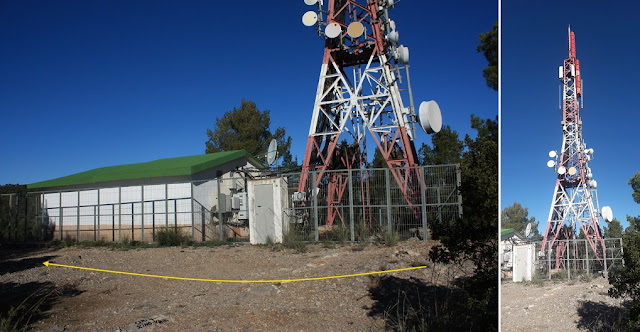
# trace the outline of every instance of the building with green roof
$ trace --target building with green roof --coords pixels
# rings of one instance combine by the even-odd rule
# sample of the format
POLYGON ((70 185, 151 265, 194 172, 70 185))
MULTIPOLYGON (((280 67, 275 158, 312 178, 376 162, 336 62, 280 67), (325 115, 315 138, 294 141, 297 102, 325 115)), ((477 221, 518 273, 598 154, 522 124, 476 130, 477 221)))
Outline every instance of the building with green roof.
POLYGON ((227 223, 241 227, 248 226, 247 178, 266 167, 243 149, 209 154, 162 159, 141 163, 104 167, 45 181, 29 184, 28 188, 33 191, 40 192, 43 224, 54 230, 52 235, 60 240, 70 237, 79 240, 94 240, 121 241, 125 239, 141 241, 151 241, 156 230, 162 227, 184 228, 186 234, 197 240, 214 239, 206 231, 207 225, 213 225, 216 219, 224 218, 227 223))

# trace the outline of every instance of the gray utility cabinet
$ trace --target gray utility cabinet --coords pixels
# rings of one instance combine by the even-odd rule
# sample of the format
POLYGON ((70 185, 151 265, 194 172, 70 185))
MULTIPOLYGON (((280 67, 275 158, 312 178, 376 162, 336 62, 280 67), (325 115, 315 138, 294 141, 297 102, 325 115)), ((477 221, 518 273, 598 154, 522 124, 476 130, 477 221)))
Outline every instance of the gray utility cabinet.
POLYGON ((262 244, 266 243, 270 240, 274 243, 282 243, 284 234, 288 231, 288 222, 287 213, 289 206, 286 179, 277 177, 279 178, 273 178, 250 180, 248 184, 249 202, 249 222, 250 240, 251 244, 262 244))

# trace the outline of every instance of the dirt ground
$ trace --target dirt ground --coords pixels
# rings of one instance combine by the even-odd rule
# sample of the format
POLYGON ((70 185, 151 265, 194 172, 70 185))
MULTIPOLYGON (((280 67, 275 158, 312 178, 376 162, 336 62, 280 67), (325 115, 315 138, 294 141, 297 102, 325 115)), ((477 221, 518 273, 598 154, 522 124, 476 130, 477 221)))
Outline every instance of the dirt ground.
MULTIPOLYGON (((0 313, 24 303, 36 309, 27 312, 36 313, 31 319, 31 328, 36 331, 231 331, 281 330, 286 331, 381 331, 393 324, 390 312, 397 310, 404 301, 395 289, 405 289, 407 294, 418 287, 447 287, 453 281, 469 271, 429 263, 427 254, 433 243, 414 239, 389 247, 377 244, 309 245, 306 252, 264 246, 230 245, 211 247, 120 249, 71 247, 59 249, 21 250, 0 250, 0 313), (60 264, 139 273, 196 278, 249 280, 302 278, 350 274, 427 265, 426 269, 398 272, 383 276, 368 276, 300 282, 249 284, 184 281, 115 274, 42 265, 44 261, 60 264)), ((514 312, 523 310, 512 305, 514 312)))
POLYGON ((543 281, 519 283, 503 282, 501 286, 501 330, 506 332, 511 331, 610 331, 615 330, 621 325, 620 321, 624 314, 623 304, 621 300, 612 298, 607 295, 610 285, 606 279, 600 276, 588 280, 570 281, 543 281))

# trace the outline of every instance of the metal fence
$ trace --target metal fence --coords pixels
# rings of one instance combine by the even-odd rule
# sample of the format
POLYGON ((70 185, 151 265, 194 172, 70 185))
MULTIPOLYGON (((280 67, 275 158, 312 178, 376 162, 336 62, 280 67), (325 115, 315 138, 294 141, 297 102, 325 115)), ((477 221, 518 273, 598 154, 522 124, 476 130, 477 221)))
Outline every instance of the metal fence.
POLYGON ((602 240, 605 249, 600 258, 596 257, 586 239, 562 240, 557 240, 552 248, 550 240, 545 247, 545 252, 540 251, 543 242, 536 242, 536 272, 541 277, 550 279, 576 279, 584 277, 589 277, 598 275, 607 276, 607 272, 613 268, 624 265, 622 239, 618 238, 608 238, 602 240), (564 253, 561 258, 556 256, 558 251, 556 250, 559 245, 564 253))
MULTIPOLYGON (((248 200, 252 198, 246 183, 256 176, 222 177, 205 181, 78 189, 65 191, 16 193, 0 196, 0 240, 4 242, 61 240, 122 242, 127 241, 153 241, 158 231, 166 228, 178 230, 195 241, 249 241, 249 229, 248 200)), ((288 208, 285 212, 291 233, 309 241, 318 241, 332 238, 350 241, 364 240, 368 237, 392 233, 404 238, 415 236, 427 239, 429 223, 452 222, 462 214, 459 188, 461 176, 458 164, 419 167, 420 184, 408 199, 388 169, 377 169, 310 172, 306 190, 309 194, 305 205, 293 201, 302 173, 270 174, 269 176, 284 177, 288 184, 288 208), (345 189, 340 202, 328 202, 327 197, 328 187, 339 172, 345 189), (335 223, 326 223, 329 212, 337 216, 335 223)))

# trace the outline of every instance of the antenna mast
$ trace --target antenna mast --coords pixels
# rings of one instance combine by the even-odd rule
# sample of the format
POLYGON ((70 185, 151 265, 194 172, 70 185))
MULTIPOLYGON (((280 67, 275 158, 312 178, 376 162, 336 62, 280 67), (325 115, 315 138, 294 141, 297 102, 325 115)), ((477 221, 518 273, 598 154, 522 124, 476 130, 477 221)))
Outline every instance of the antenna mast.
MULTIPOLYGON (((572 240, 577 239, 580 232, 584 235, 596 259, 604 266, 604 244, 600 228, 601 220, 612 221, 612 215, 610 207, 604 207, 600 213, 597 192, 597 184, 588 165, 593 158, 593 149, 587 149, 582 136, 582 121, 580 117, 580 111, 582 104, 582 84, 579 61, 576 57, 575 36, 569 26, 568 31, 568 57, 559 68, 559 76, 562 86, 562 126, 563 138, 561 152, 549 151, 549 157, 554 159, 548 161, 547 165, 555 171, 557 178, 541 249, 540 256, 551 255, 551 250, 555 249, 555 269, 560 268, 565 262, 563 258, 567 251, 567 242, 562 240, 572 240), (549 252, 544 252, 547 245, 549 252)), ((576 257, 577 253, 572 253, 571 257, 576 257)))
MULTIPOLYGON (((414 140, 416 122, 429 133, 439 132, 442 124, 440 109, 434 101, 422 103, 418 117, 414 109, 408 72, 409 51, 407 47, 398 44, 399 37, 394 20, 389 19, 389 11, 394 5, 394 0, 329 0, 324 10, 322 0, 304 0, 307 5, 316 5, 317 9, 304 14, 302 21, 304 25, 315 26, 325 42, 324 52, 298 192, 294 197, 308 198, 304 193, 311 193, 310 172, 315 171, 315 188, 322 181, 328 182, 327 201, 327 224, 331 226, 335 220, 344 223, 337 207, 340 203, 347 184, 350 169, 363 169, 367 167, 367 131, 373 137, 375 146, 380 150, 392 175, 402 192, 407 203, 415 213, 419 212, 421 178, 414 140), (409 107, 403 101, 401 93, 408 93, 409 107), (345 171, 324 173, 332 170, 345 171)), ((363 203, 369 200, 369 183, 364 172, 357 172, 363 180, 358 182, 363 203)), ((309 204, 301 199, 294 204, 302 205, 309 204)), ((365 224, 369 214, 363 210, 365 224)))

